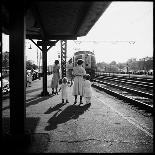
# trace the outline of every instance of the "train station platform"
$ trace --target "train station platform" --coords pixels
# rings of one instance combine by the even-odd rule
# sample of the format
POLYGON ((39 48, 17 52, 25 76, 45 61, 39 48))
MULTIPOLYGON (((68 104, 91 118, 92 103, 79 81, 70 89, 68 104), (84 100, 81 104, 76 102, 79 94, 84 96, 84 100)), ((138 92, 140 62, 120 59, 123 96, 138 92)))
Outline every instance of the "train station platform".
MULTIPOLYGON (((48 90, 50 95, 46 97, 41 97, 40 94, 42 90, 42 79, 33 81, 32 86, 26 88, 26 128, 32 130, 32 143, 27 152, 32 153, 153 153, 153 131, 150 130, 150 128, 145 128, 138 124, 144 120, 141 117, 137 123, 133 118, 138 117, 132 110, 133 109, 128 110, 124 104, 121 104, 121 101, 104 93, 101 93, 94 89, 93 90, 92 104, 85 104, 85 101, 83 100, 84 104, 79 106, 79 97, 78 102, 75 106, 74 103, 74 96, 72 96, 72 87, 69 88, 70 93, 69 96, 69 103, 65 104, 61 104, 61 97, 60 93, 57 95, 51 95, 50 83, 51 81, 52 75, 49 75, 47 79, 48 81, 48 90)), ((4 112, 4 116, 8 115, 9 109, 7 109, 2 112, 4 112)))

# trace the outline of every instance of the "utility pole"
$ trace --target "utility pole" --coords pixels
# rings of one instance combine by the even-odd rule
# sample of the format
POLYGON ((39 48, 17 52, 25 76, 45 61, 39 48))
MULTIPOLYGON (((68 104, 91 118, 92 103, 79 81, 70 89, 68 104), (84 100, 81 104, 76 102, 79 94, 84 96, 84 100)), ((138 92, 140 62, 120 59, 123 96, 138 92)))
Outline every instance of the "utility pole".
POLYGON ((38 66, 38 47, 37 49, 37 68, 38 66))
POLYGON ((40 51, 39 64, 39 79, 41 79, 41 75, 40 70, 41 72, 40 68, 41 56, 41 51, 40 51))
POLYGON ((61 74, 62 78, 66 76, 66 61, 67 47, 67 40, 61 40, 61 74))

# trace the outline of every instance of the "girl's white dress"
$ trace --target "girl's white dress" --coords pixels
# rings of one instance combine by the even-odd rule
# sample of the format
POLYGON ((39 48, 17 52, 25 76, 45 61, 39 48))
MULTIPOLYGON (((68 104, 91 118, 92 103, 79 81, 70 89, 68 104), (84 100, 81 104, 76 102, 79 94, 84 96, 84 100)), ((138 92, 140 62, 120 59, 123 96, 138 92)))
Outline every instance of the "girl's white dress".
POLYGON ((87 74, 86 73, 85 69, 80 65, 81 66, 77 66, 73 68, 73 74, 75 77, 74 78, 74 82, 72 95, 75 95, 73 96, 78 95, 83 96, 83 75, 87 74))
POLYGON ((62 99, 67 100, 68 100, 68 87, 69 87, 68 83, 64 84, 63 82, 61 86, 61 91, 62 99))
POLYGON ((87 98, 90 97, 88 98, 92 97, 92 93, 91 82, 88 80, 84 80, 83 83, 83 96, 87 98))

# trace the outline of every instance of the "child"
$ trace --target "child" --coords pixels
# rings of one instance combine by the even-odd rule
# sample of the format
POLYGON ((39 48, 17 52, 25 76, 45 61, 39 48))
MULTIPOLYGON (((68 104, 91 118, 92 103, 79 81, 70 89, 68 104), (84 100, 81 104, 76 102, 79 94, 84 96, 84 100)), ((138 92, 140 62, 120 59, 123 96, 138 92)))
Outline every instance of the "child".
POLYGON ((59 91, 61 90, 62 100, 62 102, 63 104, 66 99, 66 103, 70 103, 68 101, 68 86, 69 88, 68 80, 65 76, 62 80, 62 83, 60 88, 59 91))
POLYGON ((83 82, 83 96, 85 97, 86 103, 87 104, 91 104, 92 91, 91 87, 90 76, 91 75, 87 74, 83 76, 84 81, 83 82))

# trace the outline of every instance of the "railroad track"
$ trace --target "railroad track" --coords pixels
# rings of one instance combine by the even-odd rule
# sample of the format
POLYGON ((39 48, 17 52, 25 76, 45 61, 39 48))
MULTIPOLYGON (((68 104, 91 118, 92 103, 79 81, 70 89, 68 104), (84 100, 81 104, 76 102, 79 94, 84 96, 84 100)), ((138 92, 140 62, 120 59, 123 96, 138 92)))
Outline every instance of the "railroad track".
MULTIPOLYGON (((135 104, 141 107, 141 108, 143 107, 148 110, 152 110, 153 108, 153 94, 148 93, 136 90, 135 89, 122 86, 109 82, 102 81, 103 78, 99 77, 98 79, 94 79, 92 86, 93 87, 100 90, 105 92, 111 95, 123 100, 124 101, 132 103, 135 105, 135 104)), ((111 79, 110 77, 107 79, 111 79)), ((119 84, 119 79, 118 82, 119 84)), ((132 86, 133 88, 133 85, 132 86)))
POLYGON ((131 89, 134 88, 135 91, 135 89, 139 92, 145 92, 147 94, 153 94, 153 80, 151 79, 137 78, 133 77, 135 78, 120 77, 106 76, 101 76, 95 79, 99 79, 100 80, 108 83, 108 81, 111 85, 112 83, 114 84, 118 84, 118 85, 123 87, 125 86, 131 89))
POLYGON ((153 99, 153 94, 148 93, 137 90, 130 88, 126 87, 111 83, 105 82, 98 80, 94 80, 94 81, 99 83, 102 84, 115 88, 117 88, 124 91, 129 91, 127 92, 133 93, 137 95, 138 95, 152 99, 153 99))
POLYGON ((134 85, 146 88, 152 88, 153 90, 153 83, 149 82, 146 82, 134 80, 126 79, 113 78, 107 79, 109 78, 104 78, 105 81, 106 79, 112 81, 121 82, 119 83, 124 83, 132 85, 134 85))

